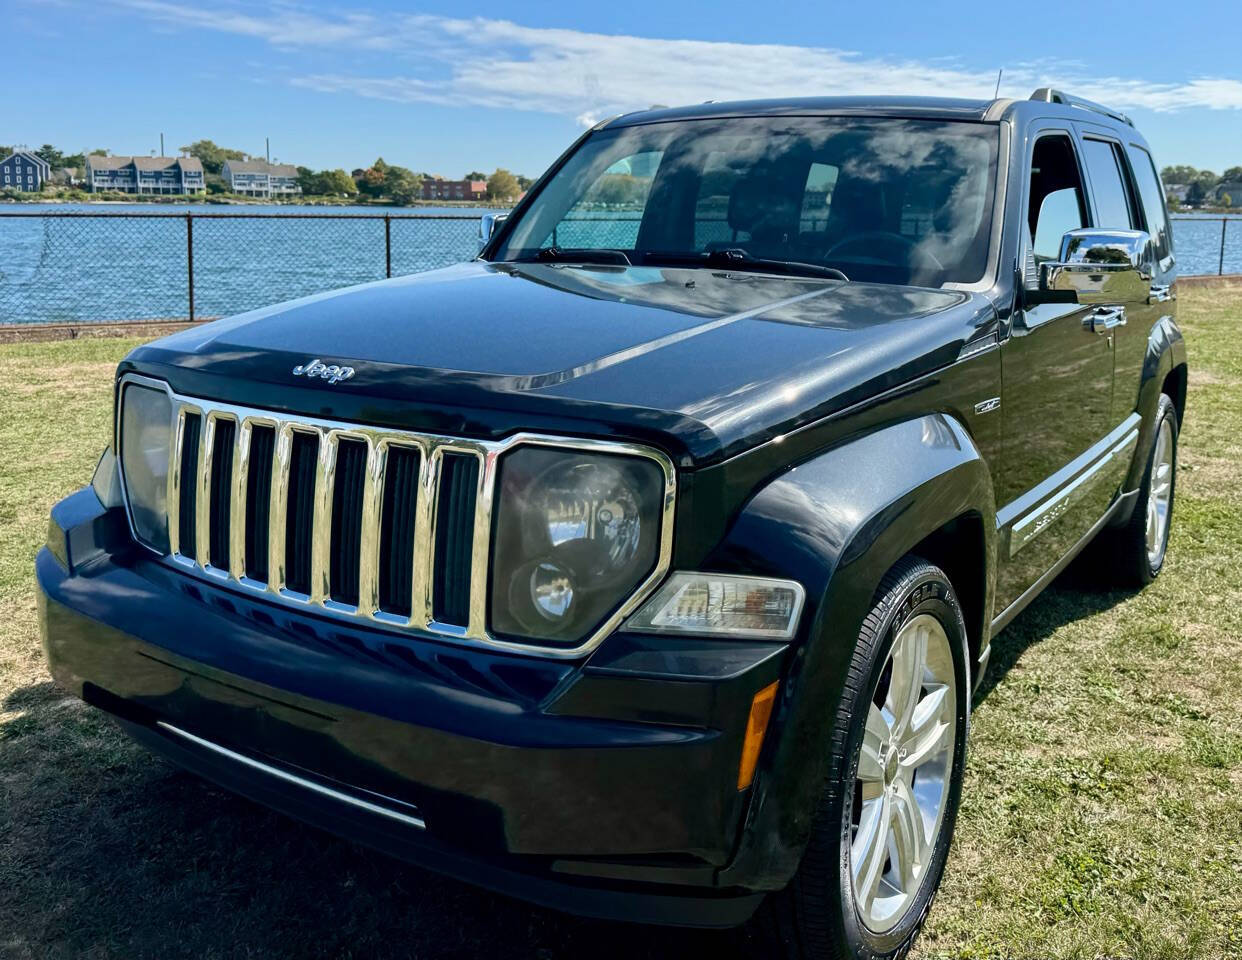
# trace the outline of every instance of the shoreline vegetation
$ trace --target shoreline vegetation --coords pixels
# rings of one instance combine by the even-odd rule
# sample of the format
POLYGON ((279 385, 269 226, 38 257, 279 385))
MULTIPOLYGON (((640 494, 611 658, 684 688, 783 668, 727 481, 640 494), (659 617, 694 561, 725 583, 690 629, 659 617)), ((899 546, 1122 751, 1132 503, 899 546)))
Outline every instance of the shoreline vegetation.
POLYGON ((226 193, 176 195, 129 194, 113 191, 95 193, 79 190, 59 191, 54 188, 35 193, 0 192, 0 204, 59 205, 78 204, 121 205, 144 204, 181 206, 185 205, 208 206, 219 205, 242 206, 287 206, 291 207, 314 206, 364 206, 382 208, 450 207, 471 210, 507 209, 511 204, 498 200, 404 199, 400 201, 391 197, 369 197, 357 194, 350 196, 253 197, 226 193))
MULTIPOLYGON (((16 187, 0 188, 0 202, 141 203, 282 203, 327 206, 361 204, 384 206, 459 206, 474 208, 489 205, 509 206, 533 184, 532 179, 499 167, 490 174, 472 169, 460 181, 386 162, 382 157, 351 172, 339 168, 318 170, 278 161, 274 163, 244 151, 223 147, 205 139, 179 147, 181 157, 195 158, 202 167, 201 193, 147 194, 110 190, 87 192, 90 159, 112 155, 102 148, 87 153, 67 154, 48 143, 31 152, 48 163, 51 173, 34 192, 19 191, 16 187), (236 176, 249 177, 257 168, 264 176, 281 177, 280 196, 256 196, 232 192, 239 182, 236 176), (226 178, 228 163, 250 164, 251 169, 232 173, 226 178), (283 192, 295 177, 298 194, 292 195, 283 192), (462 200, 444 196, 451 191, 462 200)), ((17 148, 0 146, 0 160, 9 156, 17 148)), ((126 163, 143 158, 124 156, 126 163)))

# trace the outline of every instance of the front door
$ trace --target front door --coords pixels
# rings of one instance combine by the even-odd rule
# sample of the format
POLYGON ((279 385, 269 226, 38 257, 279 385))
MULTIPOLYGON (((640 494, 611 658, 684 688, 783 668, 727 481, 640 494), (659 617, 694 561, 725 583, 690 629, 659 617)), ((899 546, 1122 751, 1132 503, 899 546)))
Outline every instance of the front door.
MULTIPOLYGON (((1111 494, 1081 479, 1105 446, 1112 426, 1113 339, 1094 331, 1090 318, 1093 307, 1067 304, 1044 304, 1016 312, 1012 332, 1001 348, 1003 387, 1003 458, 996 480, 1000 551, 996 609, 999 614, 1029 588, 1084 536, 1106 509, 1111 494)), ((1069 129, 1049 125, 1031 131, 1027 172, 1029 245, 1028 271, 1059 257, 1061 240, 1065 232, 1093 224, 1075 139, 1069 129)))

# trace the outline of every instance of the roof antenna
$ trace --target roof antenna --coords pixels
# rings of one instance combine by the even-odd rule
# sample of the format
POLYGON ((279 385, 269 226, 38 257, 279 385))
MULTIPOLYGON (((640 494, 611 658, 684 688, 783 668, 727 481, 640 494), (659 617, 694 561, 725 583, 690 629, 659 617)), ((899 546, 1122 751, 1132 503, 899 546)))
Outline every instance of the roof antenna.
POLYGON ((999 89, 1003 72, 1003 67, 998 70, 998 74, 994 96, 994 100, 999 98, 999 89))

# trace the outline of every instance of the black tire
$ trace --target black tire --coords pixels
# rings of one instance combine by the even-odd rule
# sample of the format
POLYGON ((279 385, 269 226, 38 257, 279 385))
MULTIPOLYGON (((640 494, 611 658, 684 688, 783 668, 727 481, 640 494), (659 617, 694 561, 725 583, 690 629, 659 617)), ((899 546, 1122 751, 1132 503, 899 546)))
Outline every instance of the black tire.
POLYGON ((807 849, 795 878, 785 890, 769 896, 762 909, 761 922, 771 949, 766 955, 798 960, 844 960, 849 957, 882 960, 904 957, 922 926, 939 886, 952 837, 959 802, 969 722, 968 648, 964 618, 951 584, 939 567, 910 556, 897 564, 880 583, 873 608, 863 623, 849 669, 842 698, 836 706, 829 769, 807 849), (879 687, 890 650, 903 623, 922 613, 932 613, 946 631, 952 656, 956 687, 956 732, 942 824, 923 875, 902 919, 883 935, 865 927, 856 906, 852 885, 850 855, 857 771, 867 712, 879 687))
POLYGON ((1117 585, 1140 588, 1152 582, 1160 573, 1164 565, 1176 494, 1177 445, 1179 433, 1179 424, 1174 402, 1168 395, 1162 394, 1159 400, 1141 485, 1130 519, 1124 526, 1112 531, 1107 543, 1109 558, 1108 568, 1114 571, 1117 585), (1167 516, 1158 559, 1153 562, 1149 556, 1147 540, 1148 508, 1152 495, 1153 469, 1161 426, 1167 420, 1172 438, 1172 467, 1167 516))

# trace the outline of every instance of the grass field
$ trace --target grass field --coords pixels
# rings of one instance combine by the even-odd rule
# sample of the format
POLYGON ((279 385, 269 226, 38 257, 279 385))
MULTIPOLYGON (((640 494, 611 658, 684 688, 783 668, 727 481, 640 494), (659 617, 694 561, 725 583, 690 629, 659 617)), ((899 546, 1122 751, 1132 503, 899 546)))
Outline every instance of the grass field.
MULTIPOLYGON (((1242 293, 1195 291, 1180 303, 1192 369, 1170 558, 1164 577, 1140 594, 1091 590, 1099 566, 1079 564, 997 638, 989 689, 975 715, 963 809, 945 883, 916 953, 923 958, 1214 958, 1242 954, 1242 293)), ((0 932, 0 957, 442 957, 567 958, 742 957, 756 953, 748 934, 705 935, 581 921, 521 905, 397 863, 279 817, 172 768, 129 743, 105 717, 59 692, 47 679, 37 632, 31 568, 52 502, 85 483, 109 432, 111 372, 134 341, 92 341, 0 346, 0 363, 9 373, 0 401, 0 932)))

